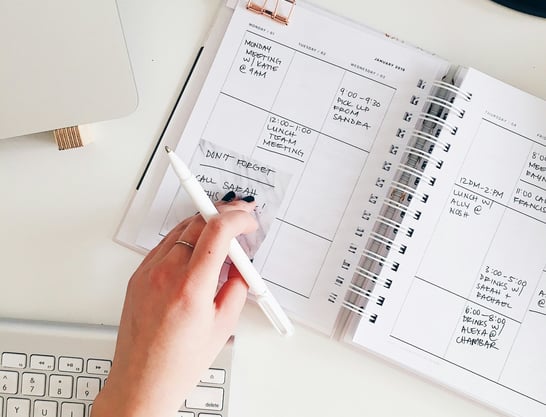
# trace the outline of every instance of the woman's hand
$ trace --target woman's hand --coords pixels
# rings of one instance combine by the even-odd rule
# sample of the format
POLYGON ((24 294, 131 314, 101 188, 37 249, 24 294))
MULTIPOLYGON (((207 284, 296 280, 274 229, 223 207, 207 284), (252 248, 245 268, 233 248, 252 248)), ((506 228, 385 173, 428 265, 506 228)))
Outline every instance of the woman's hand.
POLYGON ((92 417, 128 417, 173 416, 219 352, 233 331, 247 296, 247 286, 234 266, 230 267, 227 281, 216 294, 220 271, 227 255, 230 240, 234 237, 254 231, 257 226, 251 213, 255 203, 238 200, 228 203, 223 202, 218 205, 219 214, 206 223, 199 215, 186 219, 170 232, 160 244, 150 252, 129 281, 119 331, 113 364, 107 383, 94 402, 92 417), (195 247, 174 243, 177 241, 189 242, 195 247))

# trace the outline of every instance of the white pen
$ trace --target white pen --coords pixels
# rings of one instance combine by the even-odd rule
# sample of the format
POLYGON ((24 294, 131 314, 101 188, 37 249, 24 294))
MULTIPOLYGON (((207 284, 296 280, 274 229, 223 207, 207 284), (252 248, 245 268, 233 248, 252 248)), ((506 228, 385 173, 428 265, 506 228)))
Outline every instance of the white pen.
MULTIPOLYGON (((294 331, 293 325, 280 305, 266 286, 265 282, 258 272, 237 240, 233 238, 230 243, 228 254, 231 260, 249 286, 249 290, 256 298, 258 304, 276 329, 284 336, 292 335, 294 331)), ((180 183, 187 193, 206 222, 213 216, 218 214, 218 211, 197 180, 183 161, 167 146, 165 148, 175 173, 179 177, 180 183)))

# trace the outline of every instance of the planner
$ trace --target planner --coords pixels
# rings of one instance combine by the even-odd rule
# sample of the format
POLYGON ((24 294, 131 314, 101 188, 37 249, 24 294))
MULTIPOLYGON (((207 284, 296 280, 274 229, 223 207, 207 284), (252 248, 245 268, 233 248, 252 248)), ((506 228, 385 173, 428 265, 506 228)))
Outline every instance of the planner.
POLYGON ((294 320, 377 355, 511 416, 537 417, 546 415, 546 223, 546 102, 473 69, 462 67, 404 42, 302 2, 281 0, 265 2, 242 1, 222 10, 206 48, 202 52, 165 129, 118 231, 116 240, 144 253, 154 247, 177 222, 195 212, 161 150, 167 144, 188 164, 214 202, 230 191, 255 198, 259 231, 245 239, 245 246, 268 286, 294 320))

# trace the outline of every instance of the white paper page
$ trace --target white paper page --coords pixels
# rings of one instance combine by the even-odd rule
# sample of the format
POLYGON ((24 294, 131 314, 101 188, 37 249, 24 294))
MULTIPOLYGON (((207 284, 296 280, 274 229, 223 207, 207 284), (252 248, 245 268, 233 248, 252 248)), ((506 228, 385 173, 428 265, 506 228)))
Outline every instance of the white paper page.
POLYGON ((546 415, 546 265, 546 117, 546 102, 510 87, 476 71, 470 69, 460 89, 474 93, 463 121, 454 116, 447 121, 460 125, 457 136, 441 135, 453 145, 445 157, 441 174, 428 202, 422 208, 426 214, 412 224, 416 231, 413 237, 404 241, 408 246, 407 254, 396 257, 400 264, 399 271, 385 274, 394 281, 391 288, 382 292, 386 299, 383 306, 369 306, 379 315, 376 324, 362 321, 354 336, 354 341, 404 365, 513 415, 535 417, 546 415))
MULTIPOLYGON (((294 317, 326 332, 331 332, 339 307, 338 295, 343 292, 337 279, 365 206, 363 195, 369 195, 368 188, 375 184, 387 154, 395 165, 399 155, 391 149, 393 142, 405 143, 399 127, 411 129, 413 122, 401 120, 408 111, 418 111, 423 104, 417 99, 410 103, 412 97, 426 96, 431 80, 443 74, 449 65, 445 61, 371 31, 337 19, 299 2, 288 26, 246 10, 242 2, 237 8, 176 151, 183 159, 190 163, 201 138, 230 151, 242 154, 279 172, 287 173, 291 179, 266 239, 253 261, 282 304, 294 317), (378 156, 370 158, 371 151, 378 156)), ((177 179, 168 171, 160 188, 138 242, 142 246, 152 248, 165 232, 165 225, 178 189, 177 179)), ((270 206, 265 195, 256 196, 257 204, 270 206)))

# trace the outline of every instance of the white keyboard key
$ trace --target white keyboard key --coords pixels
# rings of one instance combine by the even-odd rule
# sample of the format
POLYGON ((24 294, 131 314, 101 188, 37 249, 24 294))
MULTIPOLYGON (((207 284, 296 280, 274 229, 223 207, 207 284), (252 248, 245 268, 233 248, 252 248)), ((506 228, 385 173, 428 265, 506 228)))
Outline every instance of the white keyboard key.
POLYGON ((89 359, 87 363, 87 373, 91 374, 108 375, 109 372, 111 367, 111 361, 107 360, 89 359))
POLYGON ((18 373, 11 371, 0 371, 0 393, 9 394, 16 394, 18 386, 18 373))
POLYGON ((83 400, 94 400, 99 392, 100 388, 100 379, 98 378, 78 377, 76 387, 76 398, 83 400))
POLYGON ((199 417, 222 417, 221 415, 217 414, 201 413, 200 412, 199 417))
POLYGON ((30 360, 30 368, 36 370, 54 370, 55 359, 53 356, 43 355, 31 355, 30 360))
POLYGON ((191 412, 179 411, 178 411, 176 415, 176 417, 195 417, 195 414, 191 412))
POLYGON ((55 375, 51 375, 49 383, 49 396, 57 398, 71 398, 72 394, 73 380, 71 376, 55 375))
POLYGON ((2 353, 2 359, 1 363, 2 367, 13 368, 17 368, 22 369, 26 367, 26 355, 19 353, 2 353))
POLYGON ((8 398, 6 405, 6 417, 30 417, 30 400, 28 399, 8 398))
POLYGON ((53 401, 48 401, 36 400, 34 403, 34 417, 56 417, 57 413, 57 403, 53 401))
POLYGON ((222 410, 223 406, 223 398, 224 392, 223 388, 209 387, 198 386, 194 390, 186 400, 186 408, 195 409, 200 409, 217 411, 222 410))
POLYGON ((84 411, 85 407, 84 404, 78 403, 63 403, 61 406, 61 412, 60 417, 84 417, 84 411))
POLYGON ((84 361, 80 358, 68 357, 59 357, 59 363, 58 367, 59 371, 64 372, 81 373, 83 370, 84 361))
POLYGON ((205 383, 214 384, 224 384, 225 382, 226 373, 225 370, 221 369, 208 369, 208 370, 201 380, 201 382, 205 383))
POLYGON ((46 378, 45 374, 29 373, 23 373, 22 380, 21 391, 23 395, 34 396, 41 396, 45 395, 46 378))

